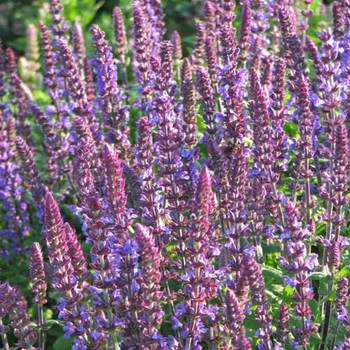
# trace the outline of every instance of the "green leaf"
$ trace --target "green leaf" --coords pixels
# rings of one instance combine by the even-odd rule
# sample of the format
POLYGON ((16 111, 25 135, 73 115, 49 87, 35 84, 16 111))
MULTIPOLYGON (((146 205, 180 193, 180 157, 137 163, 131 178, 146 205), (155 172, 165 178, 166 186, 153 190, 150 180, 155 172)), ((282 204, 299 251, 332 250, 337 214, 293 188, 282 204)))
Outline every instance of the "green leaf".
POLYGON ((286 285, 284 288, 283 292, 285 300, 286 299, 290 299, 293 295, 295 291, 295 288, 291 287, 290 285, 286 285))
POLYGON ((336 279, 340 279, 342 277, 346 276, 350 276, 350 265, 348 265, 341 268, 341 269, 336 275, 336 279))
POLYGON ((284 129, 287 134, 291 137, 295 137, 299 136, 298 130, 298 126, 297 123, 293 122, 289 122, 285 124, 284 129))
POLYGON ((262 271, 266 281, 268 282, 272 278, 281 283, 283 282, 283 278, 282 271, 270 266, 264 265, 262 267, 262 271))
POLYGON ((70 339, 65 339, 64 336, 61 336, 54 342, 53 347, 54 350, 70 350, 72 346, 72 340, 70 339))
POLYGON ((39 90, 35 90, 31 92, 35 100, 39 105, 44 106, 50 104, 51 98, 44 92, 39 90))
POLYGON ((53 310, 49 309, 46 309, 44 312, 44 319, 47 320, 51 320, 53 316, 54 312, 53 314, 53 310))
POLYGON ((63 327, 64 323, 61 321, 52 319, 47 321, 46 322, 41 328, 45 331, 46 331, 50 330, 53 326, 55 326, 63 327))
POLYGON ((198 129, 199 131, 203 131, 207 128, 202 115, 200 114, 198 114, 197 117, 197 123, 198 129))
POLYGON ((320 280, 327 277, 329 276, 324 272, 312 272, 310 276, 312 280, 320 280))

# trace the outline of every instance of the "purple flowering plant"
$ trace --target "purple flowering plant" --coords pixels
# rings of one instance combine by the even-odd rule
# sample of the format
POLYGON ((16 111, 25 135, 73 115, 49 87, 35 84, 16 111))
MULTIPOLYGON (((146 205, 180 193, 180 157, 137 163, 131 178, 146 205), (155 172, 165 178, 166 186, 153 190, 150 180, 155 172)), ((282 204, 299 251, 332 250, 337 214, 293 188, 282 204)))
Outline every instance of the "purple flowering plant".
POLYGON ((91 45, 86 45, 81 23, 65 21, 60 0, 49 0, 51 23, 39 25, 40 52, 35 38, 36 28, 30 26, 27 63, 20 70, 14 50, 0 46, 0 342, 2 349, 210 350, 350 349, 349 279, 350 275, 349 226, 350 116, 350 1, 336 0, 332 4, 333 17, 323 13, 324 8, 310 1, 204 0, 201 18, 195 18, 196 39, 191 53, 185 57, 180 32, 169 33, 160 0, 132 0, 130 31, 126 29, 123 11, 117 6, 113 12, 114 41, 109 43, 103 30, 94 23, 90 29, 91 45), (27 272, 19 279, 10 273, 13 265, 27 272), (323 14, 327 25, 319 25, 317 35, 311 34, 323 14))

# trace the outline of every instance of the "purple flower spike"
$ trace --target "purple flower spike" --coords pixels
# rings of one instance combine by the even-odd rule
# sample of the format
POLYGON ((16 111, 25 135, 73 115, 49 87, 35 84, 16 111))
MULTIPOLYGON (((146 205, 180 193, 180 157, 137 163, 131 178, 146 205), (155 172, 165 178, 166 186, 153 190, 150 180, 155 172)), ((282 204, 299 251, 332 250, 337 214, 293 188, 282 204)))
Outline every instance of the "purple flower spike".
POLYGON ((85 40, 84 37, 83 30, 81 26, 80 22, 76 21, 73 26, 72 29, 72 41, 74 54, 76 55, 79 65, 80 69, 82 69, 84 60, 86 56, 85 40))
POLYGON ((107 191, 107 198, 109 206, 109 214, 113 217, 117 217, 124 216, 126 212, 126 203, 127 199, 125 193, 125 180, 123 177, 123 171, 122 164, 117 152, 114 151, 109 145, 105 144, 103 150, 103 162, 105 169, 105 182, 107 191))
POLYGON ((230 64, 235 67, 237 63, 238 62, 236 62, 239 50, 238 50, 235 36, 235 32, 234 27, 233 29, 231 25, 226 24, 221 26, 220 31, 221 54, 222 57, 225 65, 229 65, 230 64))
POLYGON ((134 62, 136 74, 136 80, 142 84, 145 84, 149 73, 151 52, 152 45, 151 42, 151 29, 146 15, 140 1, 133 1, 132 9, 133 27, 134 51, 135 49, 134 58, 134 62))
POLYGON ((16 139, 17 150, 22 162, 22 169, 23 175, 26 180, 31 191, 34 199, 40 211, 41 211, 42 198, 45 190, 34 159, 33 153, 27 144, 24 139, 18 136, 16 139))
POLYGON ((1 110, 3 109, 2 100, 6 93, 6 59, 4 50, 1 41, 0 44, 0 97, 1 105, 0 103, 1 110))
POLYGON ((242 12, 242 16, 240 32, 240 46, 242 50, 246 52, 249 48, 250 42, 251 28, 251 24, 252 16, 249 2, 250 1, 246 0, 243 5, 242 12))
POLYGON ((85 84, 85 88, 87 96, 89 103, 93 103, 95 99, 95 87, 94 82, 93 71, 92 66, 87 58, 85 58, 84 61, 84 68, 85 84))
POLYGON ((47 286, 45 273, 44 266, 44 262, 40 244, 36 242, 32 246, 30 266, 30 271, 32 286, 33 302, 37 304, 43 305, 47 302, 46 297, 47 286))
POLYGON ((267 349, 271 347, 271 341, 270 339, 272 331, 271 318, 268 311, 269 311, 268 301, 265 292, 265 284, 261 269, 255 258, 247 254, 246 254, 243 259, 242 263, 244 267, 244 273, 246 277, 249 282, 250 290, 252 294, 252 299, 253 303, 257 305, 255 312, 255 316, 260 325, 258 335, 260 339, 259 344, 265 348, 263 349, 267 349))
POLYGON ((75 275, 82 280, 86 277, 88 272, 87 269, 87 263, 80 243, 77 238, 76 234, 72 227, 67 223, 64 224, 65 231, 67 243, 68 251, 74 271, 75 275))
POLYGON ((337 312, 340 316, 344 311, 345 308, 346 313, 348 313, 346 307, 348 303, 349 299, 349 282, 347 278, 345 277, 341 277, 337 283, 337 289, 335 305, 336 305, 337 312))
POLYGON ((128 130, 127 126, 128 118, 127 110, 122 103, 124 98, 123 94, 119 88, 118 83, 117 67, 114 61, 113 56, 112 49, 105 38, 105 34, 97 25, 93 25, 90 30, 91 32, 96 54, 93 61, 93 64, 96 76, 96 84, 98 93, 97 104, 101 107, 107 140, 120 143, 120 150, 126 150, 130 147, 128 139, 128 130))
POLYGON ((212 83, 213 87, 217 81, 217 68, 218 62, 217 47, 215 37, 216 36, 212 33, 208 33, 208 34, 205 40, 205 45, 206 59, 208 64, 209 72, 212 83))
POLYGON ((201 21, 196 21, 196 42, 194 51, 192 55, 192 62, 194 66, 200 66, 203 61, 205 57, 205 43, 206 31, 204 23, 201 21))
POLYGON ((49 3, 49 8, 52 18, 52 31, 54 35, 54 39, 57 40, 66 40, 66 33, 68 30, 68 24, 65 20, 63 16, 63 10, 64 10, 63 6, 60 2, 60 0, 50 0, 49 3))
POLYGON ((32 349, 34 344, 36 340, 36 334, 34 329, 30 322, 30 320, 27 309, 27 303, 22 294, 17 288, 11 287, 8 283, 0 284, 0 316, 8 315, 9 319, 9 325, 13 330, 14 334, 17 339, 17 347, 27 349, 32 349))
POLYGON ((206 0, 204 3, 203 7, 203 11, 206 21, 207 28, 209 33, 210 32, 215 33, 217 24, 217 8, 218 4, 215 1, 211 0, 206 0))
POLYGON ((210 226, 210 215, 214 212, 216 204, 215 203, 214 195, 212 191, 211 178, 208 168, 204 166, 200 174, 198 183, 197 194, 197 200, 199 212, 198 211, 197 218, 199 226, 199 232, 205 235, 207 234, 210 226))
POLYGON ((61 56, 61 61, 63 65, 65 70, 65 75, 69 78, 67 78, 69 85, 71 95, 76 105, 76 112, 80 115, 86 115, 89 109, 88 103, 84 86, 81 79, 80 74, 79 68, 73 54, 72 50, 66 42, 61 40, 59 43, 59 48, 61 56))
POLYGON ((52 267, 52 282, 54 287, 60 291, 68 293, 74 285, 74 281, 72 284, 72 276, 74 271, 69 254, 67 244, 67 240, 64 225, 58 205, 53 196, 50 192, 47 192, 45 198, 44 212, 45 234, 48 250, 50 263, 52 267))
POLYGON ((163 297, 163 293, 160 288, 161 274, 160 270, 162 261, 160 254, 153 237, 147 228, 137 223, 135 230, 135 239, 138 245, 139 256, 141 261, 140 268, 141 272, 138 280, 140 296, 140 304, 145 312, 139 315, 141 322, 141 327, 143 327, 143 342, 153 342, 158 343, 162 338, 155 338, 152 336, 156 333, 163 316, 163 312, 160 303, 163 297))
POLYGON ((120 59, 121 63, 125 63, 125 56, 127 52, 127 40, 125 27, 124 20, 121 8, 116 6, 113 11, 114 28, 114 32, 115 38, 117 45, 117 52, 120 59))
POLYGON ((278 321, 277 332, 278 340, 283 344, 287 341, 289 332, 289 312, 287 304, 282 303, 279 309, 279 317, 278 321))
POLYGON ((229 329, 232 340, 232 346, 238 349, 251 349, 251 344, 245 333, 245 329, 243 324, 245 316, 240 304, 240 303, 235 294, 233 290, 228 290, 226 294, 225 303, 226 301, 226 311, 227 325, 229 329))
POLYGON ((174 31, 171 36, 171 42, 173 46, 173 54, 174 60, 180 61, 181 60, 183 55, 182 52, 182 46, 181 37, 178 31, 174 31))
POLYGON ((6 64, 5 66, 7 71, 9 75, 13 74, 17 74, 17 61, 15 53, 13 49, 11 48, 7 48, 6 51, 6 64))
POLYGON ((201 97, 201 101, 203 106, 204 112, 203 117, 207 125, 209 134, 214 134, 216 131, 216 124, 214 112, 215 112, 215 105, 214 94, 208 72, 204 67, 198 67, 196 71, 196 82, 197 88, 201 97))
POLYGON ((181 79, 182 77, 181 86, 181 91, 183 99, 183 118, 185 122, 184 130, 186 137, 186 142, 191 148, 195 145, 197 140, 196 133, 197 129, 196 116, 196 95, 195 88, 193 80, 193 76, 192 67, 189 59, 185 58, 183 61, 181 68, 181 79))
POLYGON ((44 82, 52 99, 56 99, 59 95, 59 91, 56 91, 57 87, 57 72, 55 67, 56 63, 54 52, 51 42, 49 30, 46 25, 42 24, 40 26, 43 45, 44 59, 44 82))

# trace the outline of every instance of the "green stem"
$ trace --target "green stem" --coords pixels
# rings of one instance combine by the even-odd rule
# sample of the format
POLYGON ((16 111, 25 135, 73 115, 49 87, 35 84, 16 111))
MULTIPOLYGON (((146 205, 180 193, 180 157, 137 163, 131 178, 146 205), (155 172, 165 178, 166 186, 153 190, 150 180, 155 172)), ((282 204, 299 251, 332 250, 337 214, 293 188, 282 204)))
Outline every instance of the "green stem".
POLYGON ((333 337, 330 348, 330 350, 333 350, 335 346, 336 339, 338 331, 339 331, 340 325, 341 325, 339 319, 336 324, 335 333, 334 331, 333 337))
POLYGON ((45 348, 45 343, 43 331, 44 320, 43 305, 41 304, 37 304, 37 313, 39 330, 38 331, 38 344, 39 350, 44 350, 45 348))
POLYGON ((320 345, 319 350, 324 350, 326 349, 326 345, 329 327, 330 322, 331 308, 331 302, 329 301, 327 301, 325 308, 326 314, 325 312, 325 316, 322 334, 322 341, 320 345))
MULTIPOLYGON (((6 331, 2 331, 0 332, 3 348, 5 350, 10 350, 10 348, 8 342, 7 336, 5 332, 6 331)), ((0 319, 0 325, 1 329, 3 327, 3 323, 1 317, 0 319)))

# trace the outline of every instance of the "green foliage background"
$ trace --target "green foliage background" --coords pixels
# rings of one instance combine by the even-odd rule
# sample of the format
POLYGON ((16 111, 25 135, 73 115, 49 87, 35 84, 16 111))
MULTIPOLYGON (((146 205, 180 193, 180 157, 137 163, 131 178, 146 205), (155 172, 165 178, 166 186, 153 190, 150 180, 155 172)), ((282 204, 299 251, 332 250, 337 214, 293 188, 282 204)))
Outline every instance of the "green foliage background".
MULTIPOLYGON (((40 21, 46 21, 48 17, 47 12, 47 3, 43 0, 4 0, 0 2, 0 38, 4 45, 12 47, 20 54, 24 52, 25 46, 25 34, 26 26, 30 23, 37 23, 40 21)), ((77 19, 81 22, 86 32, 91 24, 96 22, 101 25, 109 37, 112 35, 111 16, 113 8, 117 5, 123 8, 127 25, 130 26, 130 18, 131 0, 61 0, 65 8, 65 16, 69 21, 73 21, 77 19)), ((201 0, 167 0, 163 2, 164 9, 167 16, 167 26, 169 34, 174 30, 178 30, 184 39, 185 47, 194 42, 194 25, 193 18, 199 17, 201 10, 201 0)))
MULTIPOLYGON (((0 0, 0 39, 5 46, 13 47, 19 55, 23 54, 25 49, 25 34, 26 26, 31 23, 37 24, 40 21, 46 22, 48 18, 47 2, 44 0, 0 0)), ((111 15, 113 8, 117 5, 122 8, 125 16, 127 26, 130 27, 130 20, 131 0, 61 0, 65 8, 65 17, 70 21, 74 21, 78 19, 81 23, 87 35, 89 26, 93 23, 97 23, 106 31, 108 38, 112 37, 111 15)), ((185 53, 188 53, 195 39, 194 19, 200 17, 202 2, 201 0, 163 0, 162 2, 166 16, 168 36, 176 29, 182 35, 185 53)), ((309 32, 312 37, 316 37, 316 32, 315 27, 319 28, 319 22, 325 20, 321 15, 313 16, 309 32)), ((313 9, 325 4, 328 8, 333 0, 314 0, 312 5, 313 9)))

